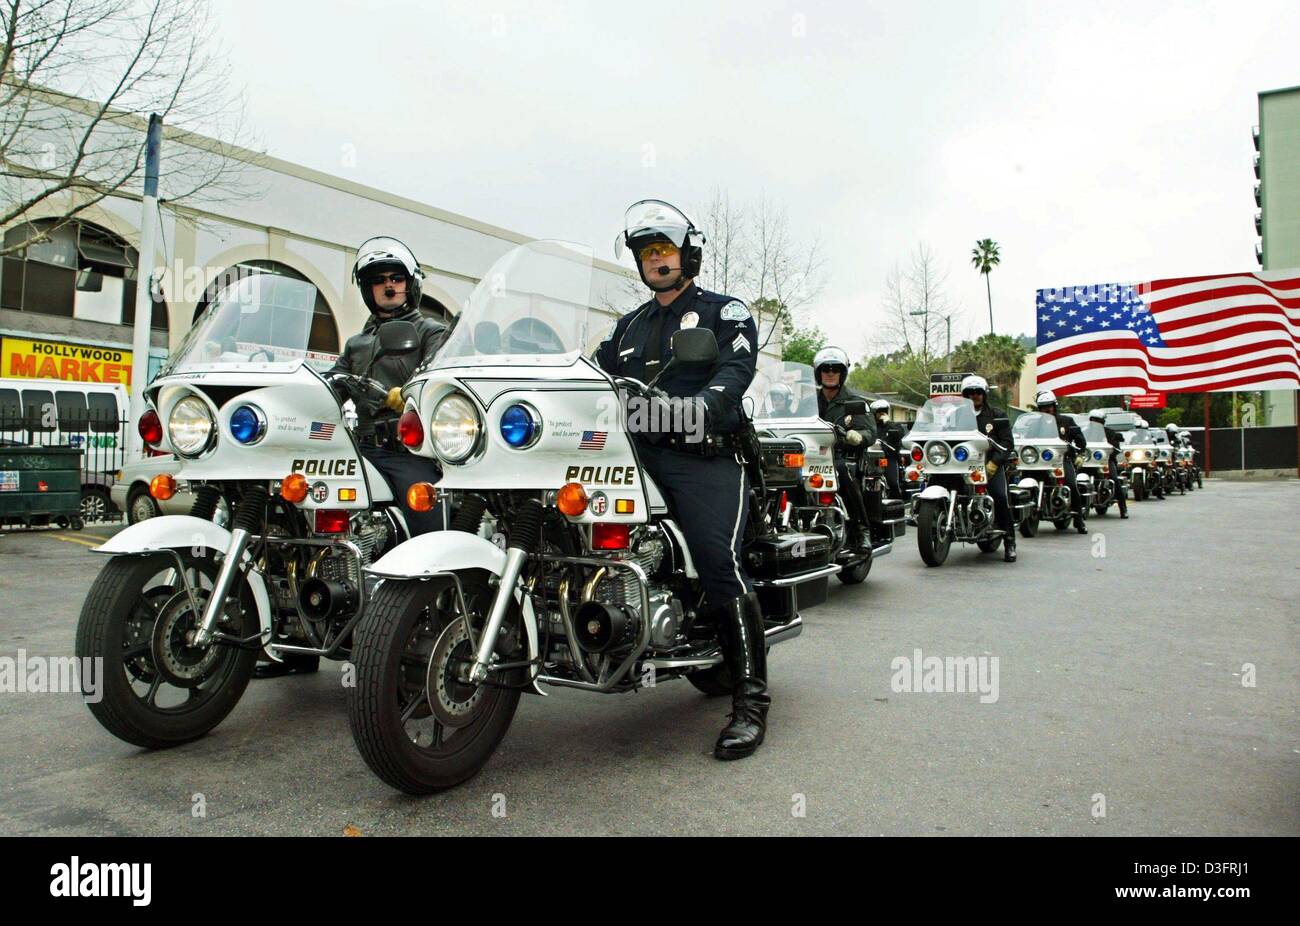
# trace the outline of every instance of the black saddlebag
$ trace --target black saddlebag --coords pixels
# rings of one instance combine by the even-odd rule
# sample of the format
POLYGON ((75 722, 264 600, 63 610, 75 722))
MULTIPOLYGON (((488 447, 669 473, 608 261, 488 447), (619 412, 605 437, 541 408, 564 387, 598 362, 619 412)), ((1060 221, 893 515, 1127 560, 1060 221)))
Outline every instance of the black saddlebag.
POLYGON ((831 558, 831 541, 827 535, 819 533, 789 533, 757 538, 747 544, 743 550, 746 573, 752 578, 760 581, 791 577, 827 565, 831 558))

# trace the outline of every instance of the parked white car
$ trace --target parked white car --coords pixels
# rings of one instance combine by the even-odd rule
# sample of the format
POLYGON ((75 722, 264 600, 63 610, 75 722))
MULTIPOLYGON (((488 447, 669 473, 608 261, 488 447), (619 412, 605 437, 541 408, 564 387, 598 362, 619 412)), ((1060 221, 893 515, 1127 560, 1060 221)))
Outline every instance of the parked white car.
MULTIPOLYGON (((190 514, 195 499, 188 482, 177 479, 177 492, 169 499, 163 502, 153 498, 149 490, 151 479, 162 472, 175 473, 177 466, 176 458, 169 454, 125 464, 118 472, 116 481, 110 489, 110 497, 114 505, 126 514, 128 523, 132 524, 163 514, 190 514)), ((229 507, 224 499, 219 502, 214 522, 224 527, 229 519, 229 507)))

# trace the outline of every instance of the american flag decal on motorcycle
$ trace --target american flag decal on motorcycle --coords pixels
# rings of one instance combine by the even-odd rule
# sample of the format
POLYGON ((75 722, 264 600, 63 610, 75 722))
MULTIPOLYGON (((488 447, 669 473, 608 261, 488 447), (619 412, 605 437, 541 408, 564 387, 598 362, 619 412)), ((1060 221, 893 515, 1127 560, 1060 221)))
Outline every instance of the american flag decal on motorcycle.
POLYGON ((331 423, 327 423, 312 421, 310 429, 309 439, 324 440, 331 440, 334 432, 335 425, 331 423))
POLYGON ((603 450, 608 432, 596 431, 584 431, 579 445, 579 449, 588 450, 603 450))

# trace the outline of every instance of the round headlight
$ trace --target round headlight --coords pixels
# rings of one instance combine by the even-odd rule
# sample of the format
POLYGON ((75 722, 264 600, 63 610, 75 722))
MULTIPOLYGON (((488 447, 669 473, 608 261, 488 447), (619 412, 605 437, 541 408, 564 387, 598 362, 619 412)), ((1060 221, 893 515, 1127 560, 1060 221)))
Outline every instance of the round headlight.
POLYGON ((453 393, 441 400, 435 408, 430 427, 434 448, 439 457, 449 463, 458 463, 466 459, 474 450, 480 430, 479 416, 471 401, 465 396, 453 393))
POLYGON ((251 405, 245 405, 236 409, 230 416, 229 427, 232 437, 240 443, 246 445, 256 443, 266 432, 266 421, 259 408, 251 405))
POLYGON ((500 420, 500 433, 507 444, 516 449, 522 449, 531 446, 540 435, 540 418, 528 405, 516 404, 507 408, 503 413, 500 420))
POLYGON ((927 445, 925 449, 926 458, 931 465, 939 466, 947 463, 950 457, 950 452, 947 444, 939 441, 935 441, 927 445))
POLYGON ((1035 447, 1027 446, 1019 451, 1019 455, 1021 462, 1027 465, 1032 465, 1038 462, 1039 456, 1035 447))
POLYGON ((969 450, 965 445, 961 445, 954 449, 954 457, 959 462, 965 462, 969 456, 969 450))
POLYGON ((202 452, 208 445, 213 429, 213 419, 205 402, 197 396, 190 395, 182 399, 173 406, 168 421, 168 433, 170 442, 175 450, 182 455, 193 456, 202 452))
POLYGON ((1044 461, 1050 461, 1053 459, 1054 455, 1053 451, 1049 449, 1046 449, 1042 452, 1041 456, 1044 461))

